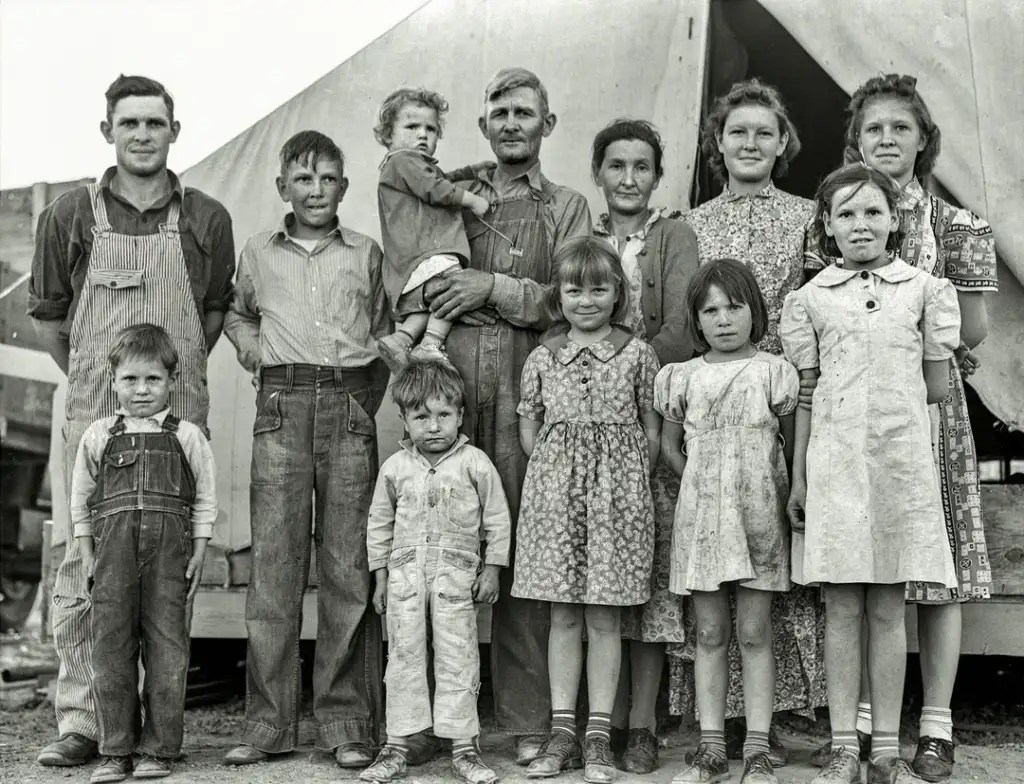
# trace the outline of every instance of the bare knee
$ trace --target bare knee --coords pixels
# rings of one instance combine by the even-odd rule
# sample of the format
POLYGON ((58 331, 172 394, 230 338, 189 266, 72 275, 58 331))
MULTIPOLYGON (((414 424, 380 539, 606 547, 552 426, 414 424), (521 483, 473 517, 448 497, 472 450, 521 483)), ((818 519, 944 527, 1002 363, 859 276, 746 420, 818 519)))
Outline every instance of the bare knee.
POLYGON ((728 619, 702 619, 698 622, 697 645, 705 651, 718 651, 725 648, 730 640, 728 619))
POLYGON ((551 604, 551 609, 550 616, 552 631, 577 632, 581 630, 582 622, 582 608, 576 605, 562 604, 551 604))
POLYGON ((901 625, 905 623, 905 590, 903 584, 895 586, 871 586, 866 593, 865 604, 865 612, 870 626, 888 626, 901 625))
POLYGON ((621 629, 620 612, 618 607, 614 607, 594 605, 588 605, 585 611, 585 615, 588 639, 607 636, 621 637, 621 629))
POLYGON ((838 622, 859 623, 863 617, 865 610, 865 597, 864 590, 860 586, 830 585, 825 589, 826 617, 832 623, 838 622))
POLYGON ((742 649, 753 650, 760 650, 771 644, 771 632, 770 619, 756 618, 748 618, 737 621, 737 640, 742 649))

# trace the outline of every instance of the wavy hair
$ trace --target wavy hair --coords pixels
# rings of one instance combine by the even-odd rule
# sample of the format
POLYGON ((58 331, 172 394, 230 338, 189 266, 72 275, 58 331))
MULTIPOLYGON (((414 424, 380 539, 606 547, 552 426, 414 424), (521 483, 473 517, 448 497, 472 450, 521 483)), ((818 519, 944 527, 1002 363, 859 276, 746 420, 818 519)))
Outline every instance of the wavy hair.
MULTIPOLYGON (((824 215, 831 215, 832 201, 838 191, 846 187, 857 186, 850 198, 866 185, 872 185, 878 188, 883 194, 891 212, 898 216, 897 207, 901 190, 899 184, 890 176, 861 162, 847 164, 829 174, 817 189, 814 199, 813 239, 819 253, 826 258, 841 258, 842 255, 834 238, 827 235, 824 230, 824 215)), ((895 231, 890 232, 885 248, 889 252, 898 252, 903 238, 903 231, 898 225, 895 231)))
POLYGON ((421 87, 414 88, 400 88, 386 97, 378 112, 378 120, 373 130, 374 137, 379 144, 390 149, 395 122, 401 109, 408 104, 420 105, 435 110, 438 120, 438 138, 443 137, 444 115, 449 111, 449 104, 440 93, 421 87))

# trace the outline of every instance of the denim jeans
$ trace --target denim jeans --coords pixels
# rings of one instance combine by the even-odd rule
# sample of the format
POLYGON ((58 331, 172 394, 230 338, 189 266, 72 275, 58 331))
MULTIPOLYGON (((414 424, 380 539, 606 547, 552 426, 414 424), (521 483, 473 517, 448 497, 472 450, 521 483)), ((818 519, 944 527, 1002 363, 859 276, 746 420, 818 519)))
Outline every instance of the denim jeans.
POLYGON ((246 604, 248 641, 246 720, 242 742, 272 754, 293 750, 297 744, 301 690, 299 653, 302 601, 309 575, 311 539, 315 544, 319 582, 317 639, 313 674, 314 714, 318 728, 316 746, 327 751, 349 742, 376 742, 381 711, 381 623, 372 609, 366 550, 366 522, 378 465, 375 422, 367 412, 374 409, 371 373, 305 365, 264 367, 257 399, 251 472, 250 503, 252 566, 246 604))

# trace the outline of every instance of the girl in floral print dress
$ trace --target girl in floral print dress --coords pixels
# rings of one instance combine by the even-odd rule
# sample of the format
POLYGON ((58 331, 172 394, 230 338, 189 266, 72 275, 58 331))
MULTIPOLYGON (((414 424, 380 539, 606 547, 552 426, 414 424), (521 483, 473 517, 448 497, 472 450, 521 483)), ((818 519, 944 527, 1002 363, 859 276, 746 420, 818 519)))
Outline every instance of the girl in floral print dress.
POLYGON ((574 716, 583 661, 582 628, 586 623, 589 712, 583 754, 585 781, 601 784, 615 778, 608 737, 621 660, 620 608, 643 604, 649 597, 655 535, 649 473, 659 454, 660 418, 653 408, 653 384, 659 365, 652 347, 621 326, 629 311, 629 294, 619 258, 609 244, 596 237, 580 237, 561 247, 554 260, 554 282, 549 294, 552 313, 565 321, 548 332, 524 364, 519 408, 521 442, 529 460, 518 521, 513 596, 552 603, 548 658, 552 711, 551 734, 526 773, 530 778, 554 776, 581 763, 574 716))

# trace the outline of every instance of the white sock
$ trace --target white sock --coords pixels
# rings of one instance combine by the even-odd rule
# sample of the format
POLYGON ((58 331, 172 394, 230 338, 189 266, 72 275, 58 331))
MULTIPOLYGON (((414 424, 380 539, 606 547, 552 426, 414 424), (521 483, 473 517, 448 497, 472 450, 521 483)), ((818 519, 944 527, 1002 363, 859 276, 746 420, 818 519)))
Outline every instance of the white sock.
POLYGON ((921 712, 919 732, 921 737, 931 737, 952 742, 952 727, 951 710, 936 707, 924 706, 921 712))
POLYGON ((868 702, 859 702, 857 711, 856 728, 857 731, 870 736, 873 729, 871 704, 868 702))

